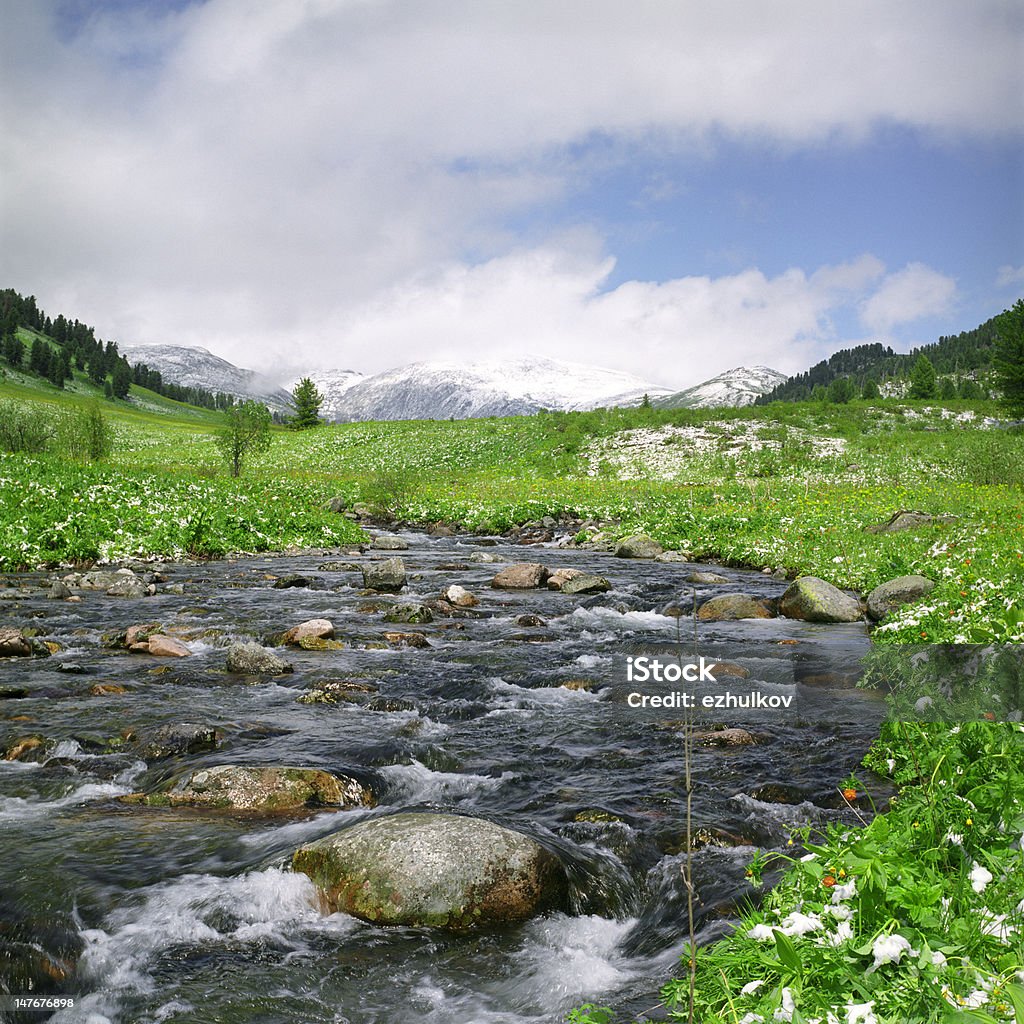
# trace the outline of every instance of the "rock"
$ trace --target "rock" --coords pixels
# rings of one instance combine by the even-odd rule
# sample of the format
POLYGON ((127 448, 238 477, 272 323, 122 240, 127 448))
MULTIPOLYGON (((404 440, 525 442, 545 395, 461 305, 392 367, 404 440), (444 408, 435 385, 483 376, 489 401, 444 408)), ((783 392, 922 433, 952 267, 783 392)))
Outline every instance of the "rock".
POLYGON ((6 628, 0 628, 0 657, 23 656, 31 656, 33 648, 20 629, 6 628))
POLYGON ((15 699, 23 699, 30 696, 30 690, 25 687, 0 685, 0 700, 15 699))
POLYGON ((318 651, 340 650, 344 649, 345 644, 341 641, 312 636, 301 636, 295 645, 303 650, 318 651))
POLYGON ((3 759, 7 761, 20 761, 33 752, 42 753, 46 740, 40 736, 29 736, 16 739, 5 749, 3 759))
POLYGON ((698 619, 702 621, 728 621, 744 619, 765 619, 774 617, 763 600, 749 594, 728 594, 714 597, 700 605, 697 614, 698 619))
POLYGON ((608 591, 612 589, 611 583, 605 578, 597 575, 589 574, 581 574, 566 581, 561 588, 563 593, 568 595, 581 594, 593 594, 608 591))
POLYGON ((331 572, 356 572, 361 571, 361 566, 355 563, 348 561, 330 561, 319 564, 318 571, 331 572))
POLYGON ((139 738, 139 755, 146 760, 158 760, 184 754, 197 753, 214 749, 218 746, 223 734, 215 727, 191 723, 175 723, 161 727, 139 738))
POLYGON ((293 667, 270 650, 254 642, 232 644, 228 650, 226 666, 228 672, 251 675, 269 674, 274 675, 293 672, 293 667))
POLYGON ((120 695, 128 692, 127 688, 121 685, 112 683, 97 683, 89 688, 90 695, 97 696, 120 695))
POLYGON ((710 674, 717 680, 721 678, 736 678, 743 679, 749 677, 750 671, 741 665, 731 662, 718 662, 709 669, 710 674))
POLYGON ((694 742, 704 746, 741 746, 756 745, 757 741, 753 735, 743 728, 733 727, 714 730, 695 732, 692 737, 694 742))
POLYGON ((573 691, 579 691, 592 692, 594 688, 593 682, 585 679, 571 679, 558 684, 562 688, 573 691))
POLYGON ((374 802, 371 793, 355 779, 330 773, 317 768, 237 765, 218 765, 198 770, 151 794, 132 795, 127 801, 159 806, 191 806, 218 809, 269 812, 293 811, 311 807, 333 806, 338 807, 368 806, 374 802))
POLYGON ((413 701, 403 698, 376 696, 363 706, 369 711, 391 713, 416 711, 416 705, 413 701))
POLYGON ((404 624, 426 624, 433 621, 433 615, 429 608, 422 604, 410 602, 403 602, 394 606, 386 612, 383 618, 385 622, 404 624))
POLYGON ((395 535, 385 534, 379 534, 373 538, 370 547, 376 550, 407 550, 409 547, 408 543, 402 538, 395 535))
POLYGON ((47 590, 46 598, 53 599, 65 600, 73 595, 70 588, 63 581, 54 581, 47 590))
POLYGON ((123 576, 106 589, 106 595, 114 597, 121 597, 135 599, 147 596, 150 592, 147 586, 139 577, 132 576, 123 576))
POLYGON ((319 618, 305 621, 287 630, 281 637, 281 643, 298 646, 303 638, 329 639, 334 637, 334 625, 328 620, 319 618))
POLYGON ((548 624, 540 616, 533 614, 525 614, 520 616, 515 620, 517 625, 524 627, 544 627, 548 624))
POLYGON ((325 508, 332 513, 339 514, 343 513, 348 509, 349 505, 348 500, 343 496, 338 495, 331 498, 325 503, 325 508))
POLYGON ((952 515, 939 515, 909 510, 904 510, 896 513, 883 523, 866 527, 866 532, 883 534, 897 532, 924 526, 929 526, 937 524, 949 524, 957 522, 959 517, 952 515))
POLYGON ((655 561, 663 563, 682 563, 691 561, 690 553, 681 551, 666 551, 656 556, 655 561))
POLYGON ((518 563, 507 567, 496 574, 491 583, 492 587, 503 589, 532 589, 541 587, 545 582, 548 576, 548 570, 539 563, 518 563))
POLYGON ((685 581, 693 584, 706 585, 722 584, 730 582, 728 578, 720 574, 709 571, 698 571, 688 575, 685 581))
POLYGON ((551 590, 561 590, 566 582, 576 577, 585 575, 583 571, 575 568, 567 568, 563 567, 556 570, 547 578, 547 588, 551 590))
POLYGON ((273 589, 309 588, 312 582, 309 577, 299 574, 288 574, 277 579, 273 585, 273 589))
POLYGON ((429 642, 424 634, 415 632, 404 632, 390 631, 383 634, 384 638, 391 646, 417 648, 430 648, 429 642))
POLYGON ((503 561, 501 557, 489 552, 478 551, 471 554, 468 560, 475 563, 497 563, 503 561))
POLYGON ((394 557, 368 564, 362 568, 364 583, 364 588, 380 591, 397 593, 406 585, 407 579, 405 564, 400 557, 394 557))
POLYGON ((188 657, 192 653, 187 646, 178 640, 162 634, 154 634, 149 637, 148 644, 148 653, 154 656, 163 657, 188 657))
POLYGON ((565 871, 557 857, 530 837, 484 820, 448 814, 402 813, 368 820, 298 849, 292 857, 292 868, 308 875, 318 887, 325 912, 343 912, 380 925, 433 926, 456 930, 521 922, 542 911, 566 907, 568 885, 565 871))
POLYGON ((124 572, 118 571, 93 570, 82 575, 77 585, 83 589, 100 590, 107 590, 125 578, 131 578, 135 575, 129 570, 124 572))
POLYGON ((862 618, 860 602, 829 583, 812 576, 803 576, 796 579, 783 594, 779 606, 780 615, 790 618, 813 622, 855 622, 862 618))
POLYGON ((907 575, 890 580, 873 589, 867 597, 867 612, 873 620, 880 620, 892 611, 901 606, 918 600, 928 594, 934 587, 934 581, 920 575, 907 575))
POLYGON ((613 552, 616 557, 629 558, 653 559, 662 554, 664 549, 660 543, 645 535, 634 535, 622 539, 616 544, 613 552))
POLYGON ((130 626, 125 632, 123 638, 117 637, 112 638, 116 646, 119 639, 124 646, 130 648, 139 643, 144 643, 148 642, 149 636, 154 633, 159 633, 162 627, 159 623, 150 623, 130 626))
POLYGON ((377 689, 376 685, 338 680, 328 680, 318 686, 312 687, 301 696, 297 698, 297 703, 310 704, 325 704, 332 705, 340 703, 361 703, 371 694, 375 693, 377 689))
POLYGON ((462 608, 473 607, 479 604, 478 598, 460 585, 451 585, 442 592, 442 598, 454 606, 462 608))

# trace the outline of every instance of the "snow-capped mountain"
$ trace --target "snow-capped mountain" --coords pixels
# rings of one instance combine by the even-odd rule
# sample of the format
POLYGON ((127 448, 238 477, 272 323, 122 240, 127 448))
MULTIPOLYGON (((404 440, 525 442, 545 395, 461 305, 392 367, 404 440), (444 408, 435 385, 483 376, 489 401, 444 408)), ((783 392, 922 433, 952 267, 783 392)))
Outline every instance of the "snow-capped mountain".
POLYGON ((252 370, 240 368, 203 348, 168 345, 122 347, 120 351, 130 364, 143 363, 153 370, 157 370, 165 381, 185 387, 197 387, 212 392, 231 394, 241 399, 254 398, 262 401, 273 410, 287 411, 292 408, 291 395, 274 382, 252 370))
POLYGON ((733 407, 750 405, 761 395, 769 392, 778 384, 786 380, 786 375, 765 366, 735 368, 722 373, 702 383, 680 392, 655 399, 652 395, 652 404, 662 408, 733 407))
POLYGON ((671 391, 624 372, 542 358, 524 358, 513 361, 484 361, 468 364, 441 361, 415 363, 363 378, 348 371, 312 371, 307 374, 325 397, 322 414, 337 420, 375 420, 465 418, 530 414, 542 409, 567 411, 636 404, 647 394, 653 399, 671 391))

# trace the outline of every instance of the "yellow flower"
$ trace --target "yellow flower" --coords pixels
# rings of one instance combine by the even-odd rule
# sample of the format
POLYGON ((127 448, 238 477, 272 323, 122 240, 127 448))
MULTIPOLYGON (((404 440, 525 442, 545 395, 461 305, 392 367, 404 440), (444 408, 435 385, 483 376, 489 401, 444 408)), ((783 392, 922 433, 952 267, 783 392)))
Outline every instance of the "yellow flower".
POLYGON ((973 821, 969 816, 966 820, 966 824, 967 826, 971 826, 973 825, 973 821))

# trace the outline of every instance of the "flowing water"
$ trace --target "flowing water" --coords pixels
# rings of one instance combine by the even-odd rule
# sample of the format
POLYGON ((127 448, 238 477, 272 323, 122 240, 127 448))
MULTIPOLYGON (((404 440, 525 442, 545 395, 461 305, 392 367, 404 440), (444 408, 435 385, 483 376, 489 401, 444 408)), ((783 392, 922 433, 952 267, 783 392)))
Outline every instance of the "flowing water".
MULTIPOLYGON (((34 628, 65 648, 53 657, 0 661, 0 686, 14 687, 0 704, 0 747, 29 734, 46 736, 45 757, 0 763, 0 935, 66 966, 50 990, 75 996, 75 1007, 52 1016, 58 1022, 297 1022, 423 1021, 429 1024, 539 1024, 560 1021, 568 1008, 587 998, 638 1014, 657 1003, 657 990, 674 972, 686 937, 684 748, 678 721, 685 712, 631 708, 628 693, 669 691, 626 682, 626 656, 684 648, 742 664, 751 674, 727 687, 797 698, 789 713, 713 712, 710 720, 747 727, 760 741, 754 746, 696 748, 693 762, 696 914, 701 941, 724 933, 737 901, 751 895, 743 873, 756 848, 784 847, 792 825, 852 816, 837 807, 835 784, 859 762, 882 717, 878 701, 862 691, 828 689, 868 647, 863 625, 815 625, 783 619, 698 624, 688 617, 695 590, 682 580, 698 566, 617 559, 598 553, 407 535, 410 580, 400 600, 435 598, 450 582, 463 585, 482 598, 473 615, 416 626, 386 626, 366 595, 356 569, 318 569, 327 557, 359 564, 394 552, 334 553, 165 566, 163 572, 184 591, 131 600, 86 591, 78 604, 46 599, 41 576, 7 577, 0 625, 34 628), (286 869, 295 847, 371 816, 416 808, 485 817, 533 836, 563 857, 572 881, 572 908, 509 929, 463 934, 370 925, 344 915, 321 916, 309 880, 286 869), (380 803, 365 809, 274 818, 126 805, 117 796, 150 788, 187 769, 226 762, 317 766, 354 775, 371 786, 380 803), (254 681, 224 673, 226 642, 255 639, 315 616, 330 619, 347 647, 338 651, 286 650, 295 674, 254 681), (615 589, 594 597, 490 589, 496 566, 471 560, 480 551, 504 561, 538 560, 604 574, 615 589), (219 749, 147 762, 132 744, 111 750, 110 738, 174 723, 211 724, 224 733, 219 749), (104 635, 146 621, 183 636, 194 654, 176 661, 104 648, 104 635), (340 678, 376 687, 359 702, 325 705, 296 702, 310 686, 340 678), (395 649, 379 643, 386 629, 424 632, 431 649, 395 649), (275 590, 273 578, 304 573, 312 586, 275 590), (116 684, 126 692, 91 693, 97 684, 116 684), (540 616, 541 626, 516 622, 524 614, 540 616), (581 678, 591 690, 561 686, 581 678)), ((729 583, 696 587, 696 599, 734 590, 777 598, 786 584, 755 573, 722 569, 729 583)))

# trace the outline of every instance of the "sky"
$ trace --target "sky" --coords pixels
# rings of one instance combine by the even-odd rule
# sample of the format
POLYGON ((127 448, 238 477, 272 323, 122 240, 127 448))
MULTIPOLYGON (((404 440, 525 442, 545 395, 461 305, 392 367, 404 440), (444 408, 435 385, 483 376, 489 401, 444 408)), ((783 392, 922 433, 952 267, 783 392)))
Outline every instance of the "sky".
POLYGON ((432 0, 0 0, 0 286, 35 295, 44 311, 80 319, 119 344, 195 344, 242 365, 284 378, 299 370, 344 367, 371 373, 416 360, 551 357, 627 370, 664 387, 687 387, 734 366, 760 364, 795 373, 842 347, 878 340, 900 351, 975 327, 1024 295, 1024 3, 1013 0, 432 0))

